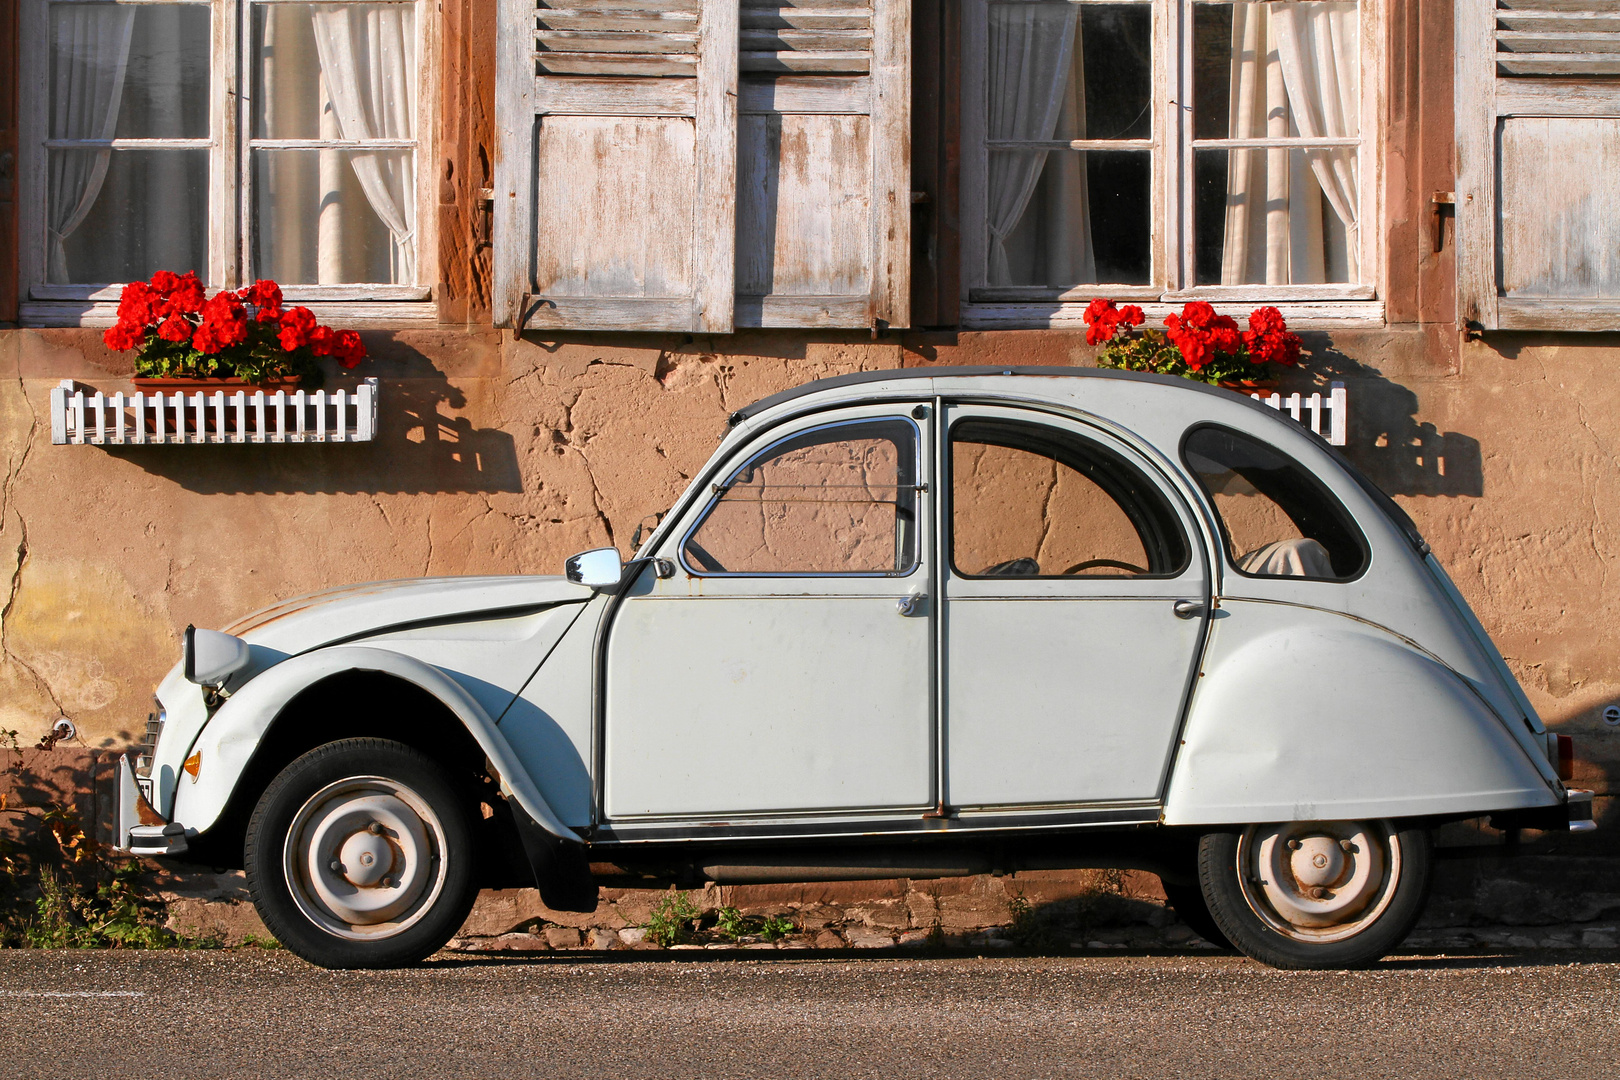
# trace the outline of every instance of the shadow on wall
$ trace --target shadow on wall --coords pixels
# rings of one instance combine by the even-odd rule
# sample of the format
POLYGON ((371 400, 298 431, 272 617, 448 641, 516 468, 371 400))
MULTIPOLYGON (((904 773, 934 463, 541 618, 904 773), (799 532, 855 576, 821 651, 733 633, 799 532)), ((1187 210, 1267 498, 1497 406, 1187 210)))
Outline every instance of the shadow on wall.
POLYGON ((466 396, 423 356, 410 349, 406 364, 388 364, 382 371, 376 441, 370 443, 289 445, 117 447, 107 451, 196 493, 412 494, 521 492, 522 485, 514 438, 504 430, 474 427, 468 419, 441 411, 465 408, 466 396))
POLYGON ((1307 367, 1327 380, 1345 381, 1350 387, 1349 438, 1345 453, 1381 488, 1391 495, 1477 497, 1484 495, 1480 441, 1463 433, 1439 431, 1435 424, 1416 420, 1420 404, 1415 393, 1328 345, 1314 347, 1307 367))

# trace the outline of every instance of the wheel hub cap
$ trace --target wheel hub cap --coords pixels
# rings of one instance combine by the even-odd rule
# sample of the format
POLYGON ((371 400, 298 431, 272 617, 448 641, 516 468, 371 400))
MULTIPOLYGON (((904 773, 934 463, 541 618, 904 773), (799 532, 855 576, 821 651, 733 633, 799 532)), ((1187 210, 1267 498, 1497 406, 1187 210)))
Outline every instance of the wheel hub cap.
POLYGON ((1301 940, 1328 941, 1351 937, 1373 921, 1387 903, 1400 868, 1399 850, 1387 841, 1388 827, 1369 822, 1303 822, 1250 828, 1239 847, 1239 868, 1249 906, 1278 931, 1301 940))
POLYGON ((406 786, 382 777, 356 777, 329 785, 311 797, 295 816, 287 835, 284 863, 288 881, 298 906, 317 924, 339 936, 357 938, 388 936, 401 931, 428 907, 444 882, 444 829, 428 804, 406 786))

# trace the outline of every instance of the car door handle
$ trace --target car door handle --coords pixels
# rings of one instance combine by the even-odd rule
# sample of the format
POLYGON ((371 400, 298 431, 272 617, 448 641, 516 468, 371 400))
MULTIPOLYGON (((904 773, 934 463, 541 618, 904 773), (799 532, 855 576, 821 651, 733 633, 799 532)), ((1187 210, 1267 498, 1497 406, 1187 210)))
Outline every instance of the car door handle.
POLYGON ((912 617, 922 614, 925 610, 925 597, 921 595, 909 595, 899 599, 897 603, 898 613, 903 617, 912 617))
POLYGON ((1173 606, 1173 612, 1180 619, 1190 619, 1198 617, 1204 614, 1206 610, 1206 604, 1201 601, 1183 599, 1175 602, 1173 606))

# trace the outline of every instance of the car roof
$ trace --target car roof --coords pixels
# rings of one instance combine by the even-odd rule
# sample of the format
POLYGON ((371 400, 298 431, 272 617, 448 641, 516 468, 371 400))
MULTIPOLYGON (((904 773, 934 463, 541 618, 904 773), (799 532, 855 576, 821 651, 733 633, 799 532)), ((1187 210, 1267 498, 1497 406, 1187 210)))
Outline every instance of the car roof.
POLYGON ((816 380, 767 396, 733 412, 729 419, 730 426, 735 427, 752 417, 780 405, 808 396, 858 385, 916 379, 1026 376, 1118 380, 1160 385, 1190 392, 1212 395, 1228 403, 1239 401, 1270 416, 1276 412, 1248 397, 1189 379, 1173 376, 1109 369, 1026 365, 1020 366, 958 366, 937 365, 854 372, 816 380))

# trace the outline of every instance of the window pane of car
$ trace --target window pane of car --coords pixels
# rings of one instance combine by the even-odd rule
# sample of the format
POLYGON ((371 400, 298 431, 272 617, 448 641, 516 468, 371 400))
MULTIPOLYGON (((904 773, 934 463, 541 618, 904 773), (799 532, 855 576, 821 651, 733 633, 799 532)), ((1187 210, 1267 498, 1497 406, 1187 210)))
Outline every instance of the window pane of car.
POLYGON ((1072 150, 1063 145, 1078 140, 1146 139, 1151 137, 1151 10, 1146 4, 1001 3, 990 6, 988 23, 986 132, 991 145, 987 174, 988 283, 994 286, 1043 286, 1062 288, 1092 282, 1147 283, 1150 273, 1150 152, 1072 150), (1054 144, 1047 148, 1027 147, 1031 142, 1054 144))
POLYGON ((1187 543, 1169 505, 1141 473, 1114 453, 1081 437, 1039 425, 988 419, 958 421, 951 429, 951 475, 952 563, 963 576, 1012 576, 1019 577, 1164 575, 1178 573, 1186 564, 1187 543))
POLYGON ((1242 573, 1267 577, 1297 577, 1345 580, 1359 575, 1368 561, 1365 541, 1342 504, 1295 461, 1274 448, 1248 436, 1214 426, 1197 428, 1185 441, 1184 458, 1215 507, 1232 564, 1242 573))
POLYGON ((776 574, 891 574, 908 572, 916 562, 916 493, 917 431, 909 422, 899 419, 855 422, 814 429, 771 446, 733 474, 703 520, 682 547, 687 566, 701 573, 776 574))

